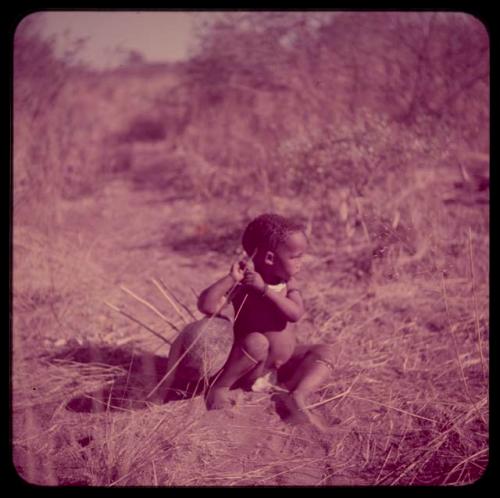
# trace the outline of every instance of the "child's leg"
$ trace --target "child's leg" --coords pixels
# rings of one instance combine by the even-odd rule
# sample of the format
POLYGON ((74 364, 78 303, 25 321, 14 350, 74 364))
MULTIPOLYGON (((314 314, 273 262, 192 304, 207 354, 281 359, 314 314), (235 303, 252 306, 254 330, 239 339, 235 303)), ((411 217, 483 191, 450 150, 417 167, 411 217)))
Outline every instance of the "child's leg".
POLYGON ((259 378, 266 374, 270 370, 274 368, 278 369, 278 368, 289 360, 293 354, 296 342, 294 333, 288 331, 284 331, 282 332, 269 332, 264 334, 269 344, 267 357, 265 363, 264 361, 260 362, 257 366, 246 374, 242 380, 245 386, 251 387, 255 382, 259 378))
POLYGON ((305 417, 320 430, 324 431, 328 430, 325 423, 319 415, 312 413, 307 407, 309 395, 318 390, 325 381, 331 374, 333 367, 331 363, 331 350, 327 346, 317 345, 308 347, 307 351, 299 361, 293 374, 286 382, 291 394, 280 397, 288 409, 293 415, 305 417))
POLYGON ((241 377, 235 386, 240 387, 244 390, 250 390, 257 379, 265 375, 266 371, 266 361, 260 361, 256 366, 256 367, 250 370, 241 377))
POLYGON ((225 407, 229 404, 229 388, 239 379, 251 370, 257 367, 266 360, 268 354, 269 342, 263 334, 257 333, 250 333, 240 341, 236 341, 224 366, 222 372, 208 392, 206 399, 207 409, 217 409, 225 407))
POLYGON ((320 387, 331 373, 333 369, 329 355, 329 350, 328 346, 316 345, 311 347, 298 367, 294 375, 290 380, 293 395, 301 407, 305 407, 306 398, 320 387))
POLYGON ((288 361, 289 361, 293 354, 296 346, 296 340, 295 335, 293 332, 285 330, 281 332, 270 332, 265 334, 265 335, 269 342, 269 353, 266 362, 266 368, 278 368, 278 369, 288 361))

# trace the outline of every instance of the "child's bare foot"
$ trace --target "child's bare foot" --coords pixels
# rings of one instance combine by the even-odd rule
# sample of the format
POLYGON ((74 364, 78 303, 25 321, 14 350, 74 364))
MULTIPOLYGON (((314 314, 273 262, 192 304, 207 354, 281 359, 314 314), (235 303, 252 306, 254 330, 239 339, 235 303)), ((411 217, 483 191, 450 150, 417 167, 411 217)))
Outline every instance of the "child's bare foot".
POLYGON ((321 415, 313 413, 307 407, 305 400, 305 395, 299 392, 291 392, 293 393, 282 394, 278 397, 288 411, 291 419, 297 423, 306 422, 306 421, 310 423, 322 432, 329 432, 332 430, 326 423, 321 415))
POLYGON ((228 387, 215 387, 210 389, 206 397, 206 406, 208 410, 213 410, 226 408, 230 407, 234 404, 234 400, 230 396, 228 387))

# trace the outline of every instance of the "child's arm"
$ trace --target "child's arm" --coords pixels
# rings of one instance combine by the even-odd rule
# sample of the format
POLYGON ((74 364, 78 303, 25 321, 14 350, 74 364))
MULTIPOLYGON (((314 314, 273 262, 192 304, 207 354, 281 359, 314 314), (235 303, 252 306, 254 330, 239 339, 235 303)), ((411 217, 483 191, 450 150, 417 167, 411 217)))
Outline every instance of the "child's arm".
POLYGON ((241 261, 233 264, 229 273, 217 281, 201 293, 198 299, 198 309, 203 313, 207 315, 212 315, 220 312, 226 303, 228 293, 237 283, 243 279, 243 270, 241 261))
POLYGON ((303 315, 305 311, 303 302, 300 294, 293 281, 289 282, 287 294, 285 296, 277 292, 270 291, 262 278, 258 273, 247 270, 242 283, 254 288, 264 296, 275 304, 278 310, 283 314, 287 321, 292 322, 297 322, 303 315))
POLYGON ((297 322, 303 315, 305 311, 304 306, 300 292, 296 288, 288 291, 286 295, 280 293, 267 290, 265 293, 265 297, 274 303, 276 306, 283 314, 289 322, 297 322))

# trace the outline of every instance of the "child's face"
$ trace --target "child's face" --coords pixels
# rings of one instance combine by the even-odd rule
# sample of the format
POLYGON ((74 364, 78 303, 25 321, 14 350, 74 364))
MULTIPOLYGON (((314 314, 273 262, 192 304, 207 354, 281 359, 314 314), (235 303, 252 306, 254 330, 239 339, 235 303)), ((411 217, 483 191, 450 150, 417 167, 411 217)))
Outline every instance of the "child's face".
POLYGON ((273 268, 276 275, 286 281, 287 281, 301 270, 302 258, 307 248, 307 240, 303 232, 297 231, 288 235, 284 242, 279 245, 275 253, 273 268))

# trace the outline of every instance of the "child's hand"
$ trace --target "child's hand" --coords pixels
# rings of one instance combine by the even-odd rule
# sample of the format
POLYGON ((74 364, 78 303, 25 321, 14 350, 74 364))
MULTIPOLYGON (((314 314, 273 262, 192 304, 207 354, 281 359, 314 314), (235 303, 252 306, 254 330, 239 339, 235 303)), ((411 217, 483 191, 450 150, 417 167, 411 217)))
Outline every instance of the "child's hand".
POLYGON ((241 282, 243 280, 245 272, 245 268, 246 268, 245 264, 243 261, 240 261, 236 262, 232 265, 230 270, 230 274, 235 281, 237 282, 241 282))
POLYGON ((253 288, 260 292, 264 292, 266 285, 260 274, 254 271, 247 269, 244 273, 244 277, 242 281, 243 284, 253 288))

